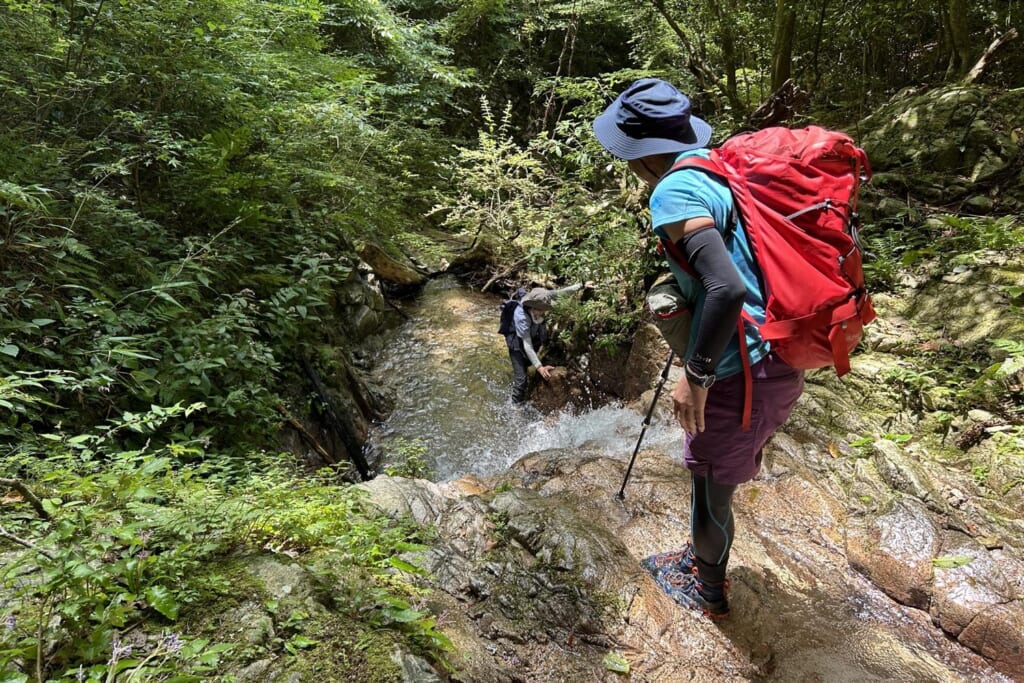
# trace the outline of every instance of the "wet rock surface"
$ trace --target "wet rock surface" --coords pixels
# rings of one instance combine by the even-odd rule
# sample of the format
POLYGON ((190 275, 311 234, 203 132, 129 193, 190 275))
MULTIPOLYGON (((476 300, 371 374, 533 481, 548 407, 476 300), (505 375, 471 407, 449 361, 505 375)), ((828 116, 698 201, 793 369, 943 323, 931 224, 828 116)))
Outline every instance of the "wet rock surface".
MULTIPOLYGON (((736 499, 737 537, 730 566, 730 619, 715 624, 674 604, 638 567, 642 556, 680 547, 688 535, 689 489, 687 472, 673 459, 679 446, 641 449, 623 502, 615 498, 668 348, 655 337, 628 349, 590 353, 587 371, 593 385, 621 386, 628 368, 637 376, 629 445, 610 455, 582 445, 532 453, 516 461, 504 475, 469 477, 443 483, 381 478, 365 485, 382 508, 438 530, 437 543, 416 560, 431 572, 431 607, 457 648, 454 679, 468 681, 625 680, 612 670, 621 656, 633 681, 724 680, 1010 681, 1023 679, 1024 527, 1019 514, 1024 478, 1006 423, 983 409, 942 421, 945 397, 938 382, 923 378, 922 391, 912 396, 892 378, 909 375, 918 356, 945 345, 988 354, 992 336, 1020 337, 1020 320, 973 302, 1021 268, 1018 263, 963 276, 955 288, 941 280, 909 288, 907 297, 876 296, 880 319, 871 326, 851 372, 840 380, 829 370, 809 372, 807 388, 792 418, 770 443, 760 477, 739 489, 736 499)), ((577 381, 561 370, 534 398, 548 401, 544 423, 570 419, 559 412, 577 381)), ((656 425, 670 420, 669 396, 681 369, 674 366, 653 413, 656 425)))
POLYGON ((737 536, 730 573, 732 614, 725 622, 713 622, 672 602, 638 566, 640 557, 682 545, 687 535, 688 479, 679 465, 665 456, 644 451, 622 502, 616 496, 626 463, 573 451, 547 451, 522 458, 500 481, 465 480, 440 486, 417 480, 378 480, 365 485, 374 500, 378 490, 391 501, 396 487, 409 490, 408 499, 434 498, 425 508, 444 510, 436 520, 440 541, 420 559, 435 576, 433 606, 443 615, 440 623, 459 648, 456 679, 470 681, 617 680, 605 665, 607 655, 619 655, 629 662, 631 681, 799 680, 1012 680, 1018 673, 1013 640, 1019 630, 1019 599, 1012 599, 1023 574, 1012 558, 983 560, 989 553, 959 533, 932 534, 927 544, 916 538, 931 514, 919 504, 903 503, 877 518, 864 538, 879 538, 879 553, 847 553, 847 536, 856 525, 845 502, 822 485, 797 475, 803 464, 776 450, 774 469, 741 489, 736 502, 737 536), (949 570, 932 567, 937 554, 954 552, 978 556, 974 572, 987 578, 971 586, 970 563, 949 570), (945 637, 959 631, 958 642, 945 637))

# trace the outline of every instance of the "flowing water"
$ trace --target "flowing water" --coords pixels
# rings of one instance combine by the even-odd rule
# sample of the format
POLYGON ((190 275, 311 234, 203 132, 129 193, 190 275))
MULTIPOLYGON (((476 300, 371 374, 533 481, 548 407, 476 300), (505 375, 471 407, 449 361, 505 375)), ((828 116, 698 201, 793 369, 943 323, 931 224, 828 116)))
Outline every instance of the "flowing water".
MULTIPOLYGON (((381 458, 382 467, 400 466, 411 449, 421 450, 430 478, 440 482, 468 474, 487 475, 502 472, 523 455, 550 448, 574 448, 586 445, 588 449, 618 458, 633 452, 642 427, 643 416, 615 404, 591 410, 544 416, 528 405, 516 406, 510 400, 511 368, 504 340, 497 332, 500 298, 466 289, 451 277, 432 281, 408 312, 411 319, 392 334, 376 366, 376 378, 394 391, 397 400, 392 415, 369 436, 371 453, 381 458)), ((674 426, 654 421, 643 436, 643 448, 666 451, 680 448, 681 432, 674 426)))
MULTIPOLYGON (((799 478, 769 478, 744 488, 748 502, 741 510, 746 535, 737 539, 743 560, 733 570, 736 617, 721 629, 734 644, 762 664, 762 681, 881 680, 1008 681, 927 624, 927 614, 896 605, 850 568, 841 550, 822 540, 820 528, 830 529, 837 521, 816 522, 815 510, 829 511, 816 487, 801 484, 799 478), (814 581, 804 576, 813 567, 814 581)), ((393 414, 370 435, 371 455, 379 457, 381 469, 402 466, 409 452, 417 452, 426 466, 428 478, 442 482, 468 474, 499 474, 524 455, 552 448, 581 449, 625 460, 634 451, 644 416, 617 405, 551 415, 510 403, 511 368, 504 340, 497 333, 500 299, 466 289, 451 277, 432 281, 408 311, 410 320, 390 334, 376 368, 376 379, 394 391, 396 398, 393 414)), ((689 498, 684 485, 668 479, 649 491, 641 507, 664 509, 664 515, 640 515, 634 523, 654 534, 640 545, 656 548, 685 533, 686 510, 676 510, 677 501, 689 498)), ((655 421, 644 434, 643 449, 674 455, 682 449, 679 426, 655 421)), ((837 511, 845 509, 842 501, 831 501, 837 511)))

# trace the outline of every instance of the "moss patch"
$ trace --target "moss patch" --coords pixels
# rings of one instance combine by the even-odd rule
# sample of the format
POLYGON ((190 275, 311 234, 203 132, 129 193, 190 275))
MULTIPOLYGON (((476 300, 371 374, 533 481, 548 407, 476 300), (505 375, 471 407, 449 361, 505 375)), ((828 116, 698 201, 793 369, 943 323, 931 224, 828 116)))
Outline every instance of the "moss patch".
POLYGON ((367 629, 356 622, 338 615, 331 615, 324 618, 309 622, 303 630, 308 638, 317 642, 312 646, 298 651, 295 657, 296 662, 287 670, 300 675, 302 681, 360 681, 364 683, 386 683, 403 680, 401 668, 391 657, 400 643, 400 638, 391 632, 367 629))

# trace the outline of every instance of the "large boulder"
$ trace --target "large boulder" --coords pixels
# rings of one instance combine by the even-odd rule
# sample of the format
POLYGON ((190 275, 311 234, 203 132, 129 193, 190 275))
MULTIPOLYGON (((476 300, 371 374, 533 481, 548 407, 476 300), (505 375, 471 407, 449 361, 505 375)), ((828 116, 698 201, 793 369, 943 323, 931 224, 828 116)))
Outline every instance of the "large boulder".
POLYGON ((964 201, 973 196, 985 195, 1003 210, 1012 212, 1024 205, 1024 184, 1019 173, 1024 157, 1019 115, 1024 108, 1024 90, 999 90, 977 85, 968 86, 956 85, 922 92, 907 90, 859 123, 860 140, 877 174, 875 184, 920 199, 939 202, 964 201))

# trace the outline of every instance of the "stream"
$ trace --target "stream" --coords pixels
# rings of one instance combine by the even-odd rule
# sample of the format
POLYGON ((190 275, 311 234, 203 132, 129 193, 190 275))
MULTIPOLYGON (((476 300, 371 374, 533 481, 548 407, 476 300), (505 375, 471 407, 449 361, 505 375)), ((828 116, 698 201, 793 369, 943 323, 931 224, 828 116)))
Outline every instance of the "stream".
MULTIPOLYGON (((486 476, 503 472, 522 456, 548 448, 583 448, 616 458, 633 452, 642 428, 643 416, 613 403, 592 410, 543 415, 528 404, 517 406, 510 401, 511 367, 504 339, 497 332, 500 297, 467 290, 451 276, 432 281, 414 304, 406 309, 411 319, 391 334, 377 363, 374 378, 392 390, 397 398, 392 415, 369 436, 369 452, 380 459, 380 469, 400 466, 411 445, 421 451, 430 479, 445 482, 469 474, 486 476)), ((665 453, 681 449, 681 434, 676 426, 654 420, 643 436, 643 448, 665 453)))
MULTIPOLYGON (((892 554, 892 574, 898 578, 918 566, 897 549, 917 547, 928 516, 921 505, 919 515, 897 530, 883 511, 873 518, 885 537, 880 541, 864 541, 863 520, 850 516, 850 504, 841 490, 825 488, 830 457, 821 445, 799 442, 782 430, 772 446, 780 465, 767 464, 761 477, 740 489, 734 510, 738 530, 731 569, 733 616, 709 633, 684 627, 638 680, 651 681, 693 679, 692 670, 683 675, 694 653, 722 637, 737 659, 749 662, 746 681, 1010 681, 937 627, 927 612, 896 603, 851 566, 850 542, 879 543, 892 554)), ((378 357, 373 379, 394 392, 394 409, 388 419, 374 428, 367 443, 380 471, 401 470, 410 453, 415 453, 418 476, 446 483, 467 475, 491 476, 507 473, 516 461, 532 453, 539 464, 566 454, 567 461, 552 471, 564 472, 565 481, 548 482, 552 489, 580 495, 588 507, 583 518, 606 520, 609 531, 635 557, 681 544, 688 531, 684 501, 689 500, 689 481, 671 460, 679 456, 681 433, 677 425, 655 420, 644 433, 643 450, 625 505, 611 499, 622 475, 619 467, 594 464, 593 455, 625 462, 635 450, 644 416, 618 404, 546 415, 527 405, 515 407, 510 400, 511 369, 504 340, 497 333, 500 297, 468 290, 452 277, 431 281, 416 301, 404 308, 410 320, 389 334, 378 357)), ((550 657, 551 648, 522 634, 522 659, 550 657)), ((965 584, 984 586, 990 570, 960 567, 965 584)), ((592 567, 593 574, 628 583, 635 578, 607 566, 592 567)), ((626 623, 616 637, 629 641, 629 628, 643 628, 644 621, 626 623)), ((960 599, 955 592, 932 597, 952 606, 960 599)), ((651 635, 638 634, 637 653, 648 649, 651 635)), ((451 537, 465 532, 467 520, 458 516, 451 537)), ((563 531, 586 538, 586 522, 581 528, 563 531)), ((508 628, 535 629, 526 621, 508 628)), ((658 618, 654 606, 646 618, 658 618)), ((490 590, 507 590, 500 582, 490 590)))

